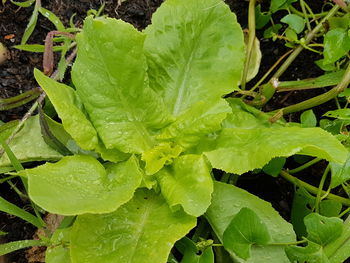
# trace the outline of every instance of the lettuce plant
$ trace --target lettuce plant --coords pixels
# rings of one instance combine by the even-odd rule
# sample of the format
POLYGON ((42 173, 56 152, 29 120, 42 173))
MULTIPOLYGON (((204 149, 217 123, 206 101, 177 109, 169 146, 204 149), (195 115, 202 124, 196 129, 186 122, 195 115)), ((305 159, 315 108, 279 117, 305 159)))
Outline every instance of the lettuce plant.
MULTIPOLYGON (((219 239, 233 258, 249 259, 255 262, 289 262, 283 246, 269 246, 270 243, 295 243, 295 234, 290 224, 283 220, 269 204, 235 186, 216 182, 212 173, 213 168, 236 174, 240 174, 263 167, 274 158, 301 154, 315 156, 336 163, 344 163, 347 157, 347 150, 333 136, 319 128, 305 128, 280 121, 271 124, 268 115, 246 105, 239 99, 223 97, 238 88, 245 56, 243 33, 234 15, 222 0, 167 0, 154 14, 151 25, 141 32, 122 21, 109 18, 86 18, 82 32, 76 36, 78 53, 71 72, 73 88, 52 80, 36 69, 35 78, 48 96, 62 122, 62 126, 52 121, 50 126, 71 153, 66 157, 50 148, 50 158, 45 158, 48 147, 42 139, 36 146, 46 150, 39 154, 34 151, 22 153, 13 146, 13 151, 20 161, 37 160, 59 160, 54 163, 48 163, 17 173, 28 180, 29 195, 32 201, 48 212, 68 216, 77 216, 71 228, 57 230, 51 240, 54 245, 47 250, 47 262, 108 262, 165 263, 174 244, 196 226, 196 218, 204 214, 219 239), (232 222, 243 225, 253 219, 263 230, 254 237, 237 239, 233 233, 238 233, 232 222)), ((29 120, 25 129, 33 132, 38 125, 38 117, 29 120)), ((4 156, 0 161, 3 166, 10 164, 4 156)), ((244 235, 248 228, 240 231, 244 235)))

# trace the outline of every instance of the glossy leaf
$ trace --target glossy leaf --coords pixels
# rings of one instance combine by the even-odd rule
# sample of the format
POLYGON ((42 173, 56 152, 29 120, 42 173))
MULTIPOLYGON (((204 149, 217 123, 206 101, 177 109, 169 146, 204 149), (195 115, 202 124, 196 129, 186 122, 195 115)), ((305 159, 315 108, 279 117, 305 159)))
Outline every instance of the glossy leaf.
MULTIPOLYGON (((62 158, 62 155, 47 145, 41 135, 40 129, 39 118, 37 115, 28 119, 25 123, 23 127, 17 134, 11 142, 9 146, 16 157, 21 163, 34 161, 51 160, 58 160, 62 158)), ((7 155, 3 155, 0 159, 0 167, 10 166, 11 163, 7 155)), ((0 132, 0 137, 5 140, 11 133, 15 127, 13 126, 0 132), (1 134, 6 134, 3 138, 1 134)))
POLYGON ((0 256, 2 256, 6 254, 8 254, 17 250, 23 249, 28 247, 37 246, 45 246, 46 244, 46 243, 40 240, 22 240, 18 241, 15 241, 3 244, 0 244, 0 256))
POLYGON ((204 1, 200 0, 188 0, 184 5, 182 0, 167 0, 152 17, 152 24, 146 28, 145 32, 147 36, 145 42, 145 48, 149 69, 150 87, 162 96, 167 107, 174 116, 179 116, 199 102, 211 104, 219 99, 224 95, 237 89, 237 83, 240 79, 244 58, 244 48, 243 35, 235 16, 223 1, 211 0, 204 1))
POLYGON ((131 25, 119 20, 101 17, 94 19, 88 17, 85 21, 83 31, 76 38, 79 51, 72 69, 72 78, 78 94, 82 101, 94 126, 107 149, 116 148, 125 152, 140 153, 155 146, 151 134, 151 130, 163 127, 169 122, 170 118, 160 97, 148 87, 146 73, 146 60, 143 53, 144 34, 138 31, 131 25))
POLYGON ((267 227, 256 214, 253 210, 243 207, 234 217, 226 229, 223 235, 223 243, 226 249, 233 252, 241 258, 247 260, 250 256, 250 249, 253 244, 260 245, 265 245, 269 243, 270 237, 267 227))
POLYGON ((347 151, 336 138, 319 128, 280 127, 275 127, 271 128, 257 128, 253 129, 233 128, 229 128, 223 129, 217 137, 212 136, 202 141, 198 151, 204 152, 213 167, 232 173, 241 174, 257 168, 261 168, 273 158, 278 157, 287 157, 296 154, 301 154, 313 156, 340 163, 346 161, 347 151))
POLYGON ((171 208, 178 209, 177 206, 182 206, 185 212, 191 215, 198 216, 202 215, 210 205, 211 197, 213 190, 213 182, 210 173, 210 169, 202 155, 182 155, 174 161, 173 165, 165 167, 156 175, 163 195, 171 208))
POLYGON ((27 25, 22 37, 21 44, 22 45, 26 44, 26 43, 32 34, 36 26, 38 18, 39 10, 40 6, 40 2, 37 0, 36 0, 33 12, 27 25))
POLYGON ((336 61, 346 54, 350 49, 350 38, 347 31, 341 28, 337 28, 327 32, 324 38, 324 64, 328 64, 332 63, 336 61))
POLYGON ((106 213, 114 211, 121 205, 125 203, 131 199, 136 188, 140 185, 143 175, 139 169, 137 161, 135 157, 131 157, 128 161, 115 164, 110 163, 106 165, 106 169, 94 158, 90 156, 75 155, 62 158, 59 162, 53 164, 47 163, 32 169, 26 169, 18 174, 28 177, 29 189, 29 195, 32 200, 41 207, 50 212, 65 215, 74 215, 88 213, 106 213))
MULTIPOLYGON (((261 220, 266 226, 271 238, 271 243, 287 243, 295 241, 295 235, 291 225, 284 220, 272 207, 270 204, 247 192, 235 186, 217 182, 214 185, 214 191, 211 204, 205 215, 214 231, 220 240, 223 241, 223 234, 233 218, 234 218, 243 207, 246 207, 254 211, 261 220)), ((253 263, 257 262, 262 263, 288 263, 289 261, 285 254, 283 246, 252 246, 251 253, 251 257, 246 262, 253 263)), ((232 252, 231 255, 237 262, 243 262, 242 260, 237 258, 232 252)))
POLYGON ((21 2, 10 0, 11 2, 12 3, 20 7, 29 7, 36 1, 34 0, 29 0, 21 2))
POLYGON ((71 234, 71 254, 73 262, 95 263, 116 262, 145 263, 162 263, 166 262, 171 249, 174 243, 190 231, 196 225, 196 218, 192 217, 181 211, 173 213, 170 209, 162 196, 150 191, 143 189, 139 189, 135 194, 133 199, 114 212, 109 214, 97 215, 85 215, 79 216, 73 226, 71 234))
POLYGON ((52 22, 58 31, 65 31, 65 28, 63 24, 60 20, 54 13, 49 10, 46 9, 40 6, 39 11, 42 15, 50 20, 50 22, 52 22))
POLYGON ((59 83, 52 79, 46 76, 39 70, 35 69, 34 74, 37 81, 49 97, 51 102, 54 106, 60 118, 65 129, 82 148, 87 150, 91 150, 95 148, 98 142, 97 134, 96 131, 90 122, 86 117, 82 111, 81 103, 74 90, 68 86, 64 84, 59 83))
POLYGON ((320 245, 324 246, 330 243, 340 237, 343 231, 343 221, 336 217, 328 218, 330 217, 325 217, 315 213, 313 213, 306 216, 304 220, 308 234, 307 238, 311 241, 320 245))

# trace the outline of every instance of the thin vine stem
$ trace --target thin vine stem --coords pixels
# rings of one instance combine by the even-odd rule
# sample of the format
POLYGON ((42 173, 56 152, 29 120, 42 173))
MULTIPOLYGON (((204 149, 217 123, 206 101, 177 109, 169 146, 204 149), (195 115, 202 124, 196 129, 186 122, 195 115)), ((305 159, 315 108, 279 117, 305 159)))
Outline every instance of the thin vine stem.
MULTIPOLYGON (((316 195, 318 192, 318 188, 307 183, 291 175, 285 171, 281 171, 280 174, 283 178, 297 186, 305 188, 305 189, 311 193, 316 195)), ((350 207, 350 199, 341 197, 337 195, 330 193, 327 195, 327 199, 334 200, 339 202, 348 207, 350 207)), ((323 190, 322 191, 321 193, 324 194, 327 192, 323 190)))
MULTIPOLYGON (((330 165, 328 164, 322 176, 319 184, 318 191, 316 196, 315 207, 316 212, 319 213, 319 206, 321 199, 322 194, 325 181, 330 170, 330 165)), ((326 197, 329 193, 329 191, 326 191, 324 195, 326 197)))
POLYGON ((313 165, 321 161, 323 159, 319 158, 316 158, 312 160, 294 169, 289 170, 287 171, 291 174, 297 173, 304 170, 313 165))

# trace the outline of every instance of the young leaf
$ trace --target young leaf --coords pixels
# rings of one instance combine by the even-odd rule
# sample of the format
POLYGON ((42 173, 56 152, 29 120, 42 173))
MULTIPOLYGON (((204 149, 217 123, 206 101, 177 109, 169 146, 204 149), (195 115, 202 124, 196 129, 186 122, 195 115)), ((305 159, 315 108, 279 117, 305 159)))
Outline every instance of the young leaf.
MULTIPOLYGON (((269 203, 235 186, 217 182, 214 182, 214 190, 211 204, 205 215, 214 231, 222 242, 224 233, 231 221, 244 206, 254 211, 261 220, 266 226, 271 238, 271 243, 287 243, 295 241, 295 235, 291 225, 284 220, 272 207, 269 203)), ((252 246, 251 251, 251 257, 246 262, 253 263, 257 262, 262 263, 289 263, 284 251, 284 246, 252 246)), ((243 262, 236 257, 234 253, 230 253, 231 257, 232 257, 239 262, 243 262)))
POLYGON ((183 257, 180 263, 214 263, 214 255, 212 247, 209 247, 205 248, 203 252, 199 253, 198 249, 195 243, 191 240, 185 237, 176 243, 176 245, 177 249, 179 244, 183 247, 182 251, 180 250, 183 255, 183 257))
POLYGON ((144 34, 138 31, 131 25, 119 20, 101 17, 96 19, 89 17, 85 21, 83 31, 76 38, 79 52, 72 69, 72 78, 78 94, 84 105, 94 126, 107 149, 116 148, 124 152, 133 153, 140 153, 153 147, 155 143, 152 137, 151 131, 165 126, 171 119, 161 99, 153 90, 149 88, 146 79, 146 70, 147 66, 143 51, 144 34))
POLYGON ((261 168, 274 157, 287 157, 297 153, 307 155, 323 158, 329 161, 335 161, 341 163, 346 160, 347 151, 336 138, 321 129, 317 128, 281 127, 276 126, 269 128, 256 128, 252 129, 236 128, 228 128, 224 129, 216 136, 209 136, 206 140, 202 140, 198 151, 202 152, 206 155, 213 167, 232 173, 241 174, 257 168, 261 168))
POLYGON ((191 107, 190 109, 183 114, 177 118, 175 122, 163 129, 161 134, 157 136, 157 139, 163 141, 172 141, 181 146, 182 148, 187 149, 197 144, 201 140, 203 136, 221 129, 221 123, 231 111, 230 108, 225 100, 221 99, 211 104, 207 102, 199 102, 191 107))
POLYGON ((267 227, 261 220, 257 214, 253 210, 244 207, 235 215, 226 229, 223 235, 223 241, 224 247, 228 250, 232 251, 238 256, 246 260, 250 257, 251 246, 255 244, 258 245, 266 245, 270 240, 270 236, 267 227))
MULTIPOLYGON (((41 53, 45 51, 45 47, 44 45, 34 44, 26 44, 22 45, 15 45, 14 48, 16 48, 20 50, 32 52, 37 52, 41 53)), ((53 49, 54 52, 60 51, 62 50, 62 46, 54 46, 53 49)))
MULTIPOLYGON (((62 155, 47 145, 41 135, 39 120, 39 116, 35 116, 30 118, 25 122, 24 126, 17 134, 8 146, 10 147, 16 157, 21 163, 33 161, 50 160, 59 160, 62 156, 62 155)), ((0 167, 10 166, 11 163, 7 155, 3 155, 0 159, 0 167)), ((15 127, 11 127, 0 132, 0 136, 2 139, 6 140, 7 136, 12 132, 15 127), (6 133, 7 135, 3 137, 1 135, 2 133, 6 133)))
POLYGON ((330 243, 340 237, 343 231, 343 221, 336 217, 328 218, 330 217, 325 217, 315 213, 313 213, 308 215, 304 218, 304 222, 307 230, 308 236, 307 235, 308 240, 316 243, 322 246, 324 246, 330 243))
POLYGON ((305 22, 303 18, 295 14, 289 14, 285 16, 281 19, 281 22, 288 24, 288 26, 292 29, 298 34, 302 32, 305 26, 305 22))
POLYGON ((176 206, 181 205, 186 213, 197 217, 203 214, 210 204, 211 199, 211 195, 213 191, 213 182, 210 174, 210 170, 203 156, 197 155, 183 155, 174 161, 173 165, 165 167, 156 175, 163 195, 171 208, 175 208, 176 206))
POLYGON ((350 120, 350 109, 346 108, 344 109, 339 109, 326 112, 323 116, 332 118, 336 118, 342 120, 350 120))
POLYGON ((347 53, 350 49, 350 38, 347 31, 341 28, 337 28, 327 32, 324 38, 324 64, 328 64, 332 63, 336 61, 347 53))
POLYGON ((146 28, 145 50, 149 67, 150 87, 163 97, 165 104, 174 116, 179 116, 200 101, 207 103, 215 102, 224 95, 237 89, 237 84, 240 78, 244 60, 244 44, 242 31, 234 15, 223 1, 211 0, 204 1, 200 0, 188 0, 184 5, 182 0, 167 0, 152 17, 152 24, 146 28))
POLYGON ((109 214, 97 215, 84 215, 78 216, 73 226, 71 234, 71 256, 73 262, 97 263, 116 262, 143 263, 162 263, 166 262, 170 251, 175 242, 189 232, 196 225, 196 218, 188 215, 182 211, 172 212, 161 195, 155 193, 144 189, 140 189, 135 192, 134 198, 114 212, 109 214))
POLYGON ((322 200, 320 204, 320 214, 327 217, 338 217, 341 212, 342 208, 342 204, 338 201, 332 200, 322 200))
POLYGON ((95 148, 97 144, 98 140, 96 131, 90 122, 83 113, 81 109, 81 104, 74 90, 68 86, 64 84, 59 83, 52 79, 46 76, 39 70, 35 69, 34 71, 34 75, 37 81, 49 97, 57 112, 62 121, 62 123, 65 129, 82 148, 87 150, 91 150, 95 148))
POLYGON ((106 165, 106 169, 94 158, 90 156, 75 155, 62 158, 59 162, 53 164, 47 163, 38 167, 21 171, 19 174, 28 177, 29 191, 29 195, 32 200, 47 211, 63 215, 74 215, 88 213, 106 213, 114 211, 121 205, 125 203, 131 199, 135 190, 140 185, 143 175, 139 169, 137 159, 133 156, 127 161, 116 164, 111 163, 106 165))
POLYGON ((260 4, 256 6, 255 11, 256 28, 259 29, 263 28, 270 20, 271 16, 271 14, 267 12, 262 12, 261 10, 261 6, 260 4))
POLYGON ((28 7, 32 5, 35 1, 36 0, 29 0, 22 2, 21 2, 10 0, 11 2, 12 3, 20 7, 28 7))
POLYGON ((304 128, 316 127, 317 123, 317 120, 315 115, 312 110, 312 109, 305 111, 301 114, 300 118, 301 126, 304 128))
POLYGON ((287 8, 294 2, 298 1, 296 0, 271 0, 270 7, 270 11, 273 13, 279 10, 287 8))

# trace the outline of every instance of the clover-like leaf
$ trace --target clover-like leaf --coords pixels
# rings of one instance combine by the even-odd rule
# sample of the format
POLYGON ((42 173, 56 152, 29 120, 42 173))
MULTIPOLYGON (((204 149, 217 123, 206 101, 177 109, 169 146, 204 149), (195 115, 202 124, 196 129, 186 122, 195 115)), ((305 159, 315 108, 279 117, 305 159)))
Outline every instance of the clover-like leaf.
POLYGON ((237 255, 242 258, 246 260, 250 257, 250 249, 253 244, 260 245, 266 245, 270 240, 270 236, 267 227, 261 220, 257 214, 252 210, 248 208, 243 207, 234 217, 226 229, 223 235, 223 243, 226 249, 231 250, 237 255))

